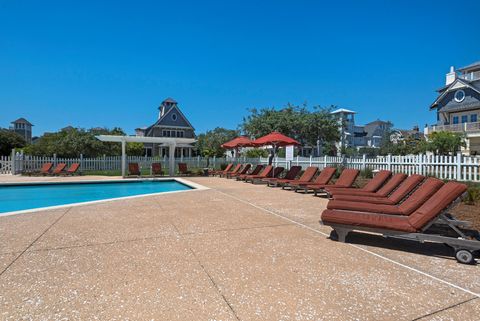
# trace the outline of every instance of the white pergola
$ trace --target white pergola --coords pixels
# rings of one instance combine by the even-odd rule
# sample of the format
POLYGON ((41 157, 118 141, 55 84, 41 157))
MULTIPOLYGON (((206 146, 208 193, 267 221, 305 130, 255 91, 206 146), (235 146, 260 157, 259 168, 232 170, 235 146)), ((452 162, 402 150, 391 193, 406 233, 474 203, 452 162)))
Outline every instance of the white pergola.
POLYGON ((175 151, 176 147, 191 147, 190 143, 191 145, 197 141, 195 139, 187 138, 159 137, 128 136, 106 135, 99 135, 95 137, 101 141, 108 142, 118 142, 122 144, 122 162, 121 166, 122 170, 122 176, 125 177, 126 165, 126 143, 130 142, 147 143, 161 144, 163 146, 169 146, 169 175, 172 176, 175 174, 175 151))

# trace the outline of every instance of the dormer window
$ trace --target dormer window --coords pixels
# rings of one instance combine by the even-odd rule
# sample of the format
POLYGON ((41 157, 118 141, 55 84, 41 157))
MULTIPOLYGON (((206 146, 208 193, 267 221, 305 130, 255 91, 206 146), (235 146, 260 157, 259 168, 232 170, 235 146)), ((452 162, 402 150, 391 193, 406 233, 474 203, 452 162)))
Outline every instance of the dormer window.
POLYGON ((465 92, 462 90, 457 90, 454 95, 454 98, 456 102, 461 103, 465 98, 465 92))

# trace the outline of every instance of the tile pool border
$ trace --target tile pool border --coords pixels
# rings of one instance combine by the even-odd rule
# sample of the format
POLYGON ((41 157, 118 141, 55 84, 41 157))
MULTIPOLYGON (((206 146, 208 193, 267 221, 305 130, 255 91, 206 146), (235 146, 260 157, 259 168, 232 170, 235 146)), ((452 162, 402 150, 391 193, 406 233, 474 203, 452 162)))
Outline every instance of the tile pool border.
POLYGON ((136 181, 174 181, 192 188, 188 190, 184 190, 152 193, 119 197, 100 200, 91 201, 74 203, 44 207, 24 210, 15 211, 0 213, 0 217, 10 216, 20 214, 32 213, 44 211, 71 207, 75 207, 96 204, 107 202, 122 200, 169 194, 191 192, 209 190, 210 188, 188 180, 183 178, 173 177, 167 177, 163 178, 151 178, 125 179, 103 180, 92 180, 70 181, 57 182, 47 181, 12 182, 2 183, 0 185, 3 186, 18 186, 35 184, 36 185, 51 185, 74 184, 78 183, 82 184, 95 183, 116 183, 120 182, 124 183, 128 182, 132 183, 136 181))

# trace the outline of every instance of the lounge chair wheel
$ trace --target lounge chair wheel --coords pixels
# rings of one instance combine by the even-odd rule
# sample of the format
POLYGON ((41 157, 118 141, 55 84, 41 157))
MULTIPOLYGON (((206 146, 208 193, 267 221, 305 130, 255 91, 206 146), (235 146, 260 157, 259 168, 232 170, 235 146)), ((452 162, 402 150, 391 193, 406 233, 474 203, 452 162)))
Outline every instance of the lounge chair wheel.
POLYGON ((475 263, 475 259, 474 258, 473 253, 468 250, 462 249, 455 251, 455 256, 456 260, 460 263, 467 264, 473 264, 475 263))
POLYGON ((329 238, 334 241, 338 241, 339 239, 338 233, 334 230, 333 229, 330 233, 330 234, 329 238))

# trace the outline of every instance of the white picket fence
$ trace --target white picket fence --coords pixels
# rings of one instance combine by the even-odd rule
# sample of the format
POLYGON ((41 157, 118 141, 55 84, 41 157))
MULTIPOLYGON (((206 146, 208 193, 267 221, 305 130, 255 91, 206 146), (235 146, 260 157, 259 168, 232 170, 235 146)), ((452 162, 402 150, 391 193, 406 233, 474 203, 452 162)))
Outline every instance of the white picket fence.
POLYGON ((9 156, 0 156, 0 174, 11 174, 12 170, 11 164, 12 166, 11 157, 9 156))
MULTIPOLYGON (((378 156, 374 158, 360 157, 332 157, 328 156, 320 157, 296 157, 291 161, 287 161, 283 158, 276 158, 274 162, 275 166, 283 166, 288 168, 292 165, 299 165, 305 168, 309 166, 316 166, 321 169, 328 166, 335 166, 342 165, 349 168, 355 168, 360 170, 368 168, 375 170, 390 170, 395 173, 418 174, 437 177, 441 179, 464 181, 480 182, 480 158, 474 157, 462 156, 460 153, 455 156, 423 155, 418 155, 396 156, 391 155, 383 156, 378 156)), ((268 158, 262 158, 260 163, 264 164, 268 163, 268 158)))
MULTIPOLYGON (((328 166, 337 166, 342 165, 349 168, 378 170, 387 169, 396 173, 401 172, 408 174, 418 174, 437 177, 443 179, 480 182, 480 158, 463 156, 458 154, 455 156, 421 155, 395 156, 391 155, 371 158, 365 157, 334 157, 329 156, 319 157, 297 157, 289 161, 284 158, 275 158, 274 165, 289 168, 293 165, 300 165, 304 168, 315 165, 321 169, 328 166)), ((11 156, 0 156, 0 174, 18 174, 24 172, 39 170, 44 163, 51 162, 55 164, 62 163, 69 165, 79 162, 81 171, 116 171, 121 169, 121 156, 90 158, 73 158, 41 157, 16 154, 11 156)), ((268 164, 268 158, 209 158, 208 167, 218 168, 224 163, 237 162, 257 164, 268 164)), ((167 157, 149 157, 127 156, 127 163, 136 162, 144 169, 150 169, 152 163, 158 162, 166 169, 169 163, 167 157)), ((207 158, 197 157, 188 158, 182 157, 175 160, 176 165, 181 162, 186 163, 189 168, 207 168, 207 158)))
MULTIPOLYGON (((19 174, 25 172, 37 171, 46 163, 52 163, 55 165, 63 162, 69 166, 74 163, 80 163, 80 170, 84 172, 120 171, 121 169, 121 156, 116 156, 93 158, 83 158, 85 157, 73 158, 43 157, 16 154, 11 156, 2 156, 0 159, 0 174, 19 174)), ((186 163, 189 169, 198 168, 203 168, 207 167, 207 162, 209 168, 220 168, 221 164, 228 162, 225 158, 210 158, 210 159, 199 157, 182 157, 175 159, 175 164, 182 163, 186 163)), ((162 168, 166 169, 170 166, 168 157, 154 157, 132 156, 127 156, 126 163, 138 163, 141 169, 150 169, 152 163, 162 163, 162 168)), ((242 158, 233 161, 238 162, 260 163, 260 158, 251 159, 247 158, 242 158)))

